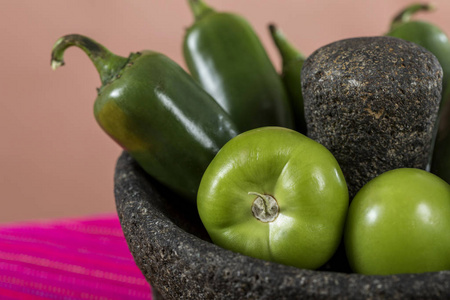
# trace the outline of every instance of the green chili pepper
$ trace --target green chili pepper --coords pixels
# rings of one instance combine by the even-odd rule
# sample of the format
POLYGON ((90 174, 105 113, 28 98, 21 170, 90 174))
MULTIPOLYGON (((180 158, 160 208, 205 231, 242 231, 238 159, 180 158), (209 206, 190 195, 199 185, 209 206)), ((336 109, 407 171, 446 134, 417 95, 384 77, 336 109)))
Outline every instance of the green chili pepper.
POLYGON ((186 33, 183 47, 185 61, 191 74, 203 87, 228 113, 241 131, 268 125, 272 125, 293 128, 293 118, 284 86, 258 37, 247 21, 241 17, 234 14, 217 12, 200 0, 188 0, 196 20, 186 33))
POLYGON ((436 124, 433 142, 433 154, 431 158, 431 164, 430 171, 450 183, 450 100, 450 43, 446 34, 439 28, 431 23, 418 20, 412 21, 411 18, 414 14, 420 11, 429 11, 435 8, 430 4, 413 4, 402 11, 394 18, 391 24, 391 28, 387 35, 404 39, 415 43, 425 48, 435 55, 442 67, 443 71, 443 90, 439 116, 436 124))
POLYGON ((59 39, 53 47, 51 63, 54 69, 64 64, 63 57, 64 52, 68 47, 76 46, 82 49, 91 59, 100 75, 102 84, 98 91, 98 96, 95 102, 94 111, 96 119, 105 132, 109 135, 129 153, 147 173, 176 192, 195 203, 198 187, 203 173, 217 152, 224 144, 238 133, 237 129, 226 112, 177 64, 167 57, 157 52, 147 51, 133 53, 127 58, 115 55, 93 40, 81 35, 68 35, 59 39))
MULTIPOLYGON (((427 4, 413 4, 402 11, 393 19, 390 30, 386 35, 399 38, 413 42, 425 48, 436 56, 443 69, 443 93, 444 95, 449 84, 450 76, 450 43, 446 34, 439 28, 431 23, 418 20, 411 20, 411 17, 416 13, 422 11, 429 11, 434 9, 434 6, 427 4)), ((443 96, 440 107, 442 108, 446 101, 445 97, 443 96)))
POLYGON ((450 95, 445 95, 447 100, 444 106, 441 110, 439 117, 439 125, 435 142, 433 156, 431 166, 431 172, 437 175, 443 179, 450 184, 450 102, 448 99, 450 95))
POLYGON ((295 48, 286 38, 280 29, 277 28, 274 24, 270 24, 269 29, 272 38, 280 54, 282 61, 282 70, 281 77, 288 94, 291 106, 293 110, 295 126, 296 130, 306 135, 307 130, 304 112, 304 106, 301 85, 301 70, 305 59, 304 55, 295 48))

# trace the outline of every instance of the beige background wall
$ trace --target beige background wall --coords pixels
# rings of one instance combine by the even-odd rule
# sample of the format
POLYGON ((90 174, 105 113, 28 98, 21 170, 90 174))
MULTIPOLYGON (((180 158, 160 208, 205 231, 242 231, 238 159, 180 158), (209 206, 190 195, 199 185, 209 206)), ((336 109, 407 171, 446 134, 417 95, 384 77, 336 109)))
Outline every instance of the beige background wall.
MULTIPOLYGON (((181 54, 181 42, 185 28, 193 21, 185 0, 130 0, 126 1, 104 0, 0 0, 0 69, 0 223, 26 220, 95 214, 114 211, 113 178, 115 163, 121 149, 100 130, 93 117, 93 104, 100 81, 95 69, 85 54, 73 47, 66 52, 66 66, 53 72, 50 67, 50 51, 53 44, 60 36, 71 33, 80 33, 97 40, 114 52, 126 56, 129 52, 145 49, 160 51, 184 66, 181 54)), ((299 49, 307 55, 320 46, 339 39, 360 36, 380 35, 387 31, 391 17, 411 1, 404 0, 239 0, 209 0, 210 4, 219 10, 233 11, 246 17, 258 32, 277 68, 281 65, 267 31, 267 23, 275 22, 299 49)), ((450 34, 450 0, 433 1, 439 7, 436 12, 420 15, 422 19, 431 20, 450 34)))

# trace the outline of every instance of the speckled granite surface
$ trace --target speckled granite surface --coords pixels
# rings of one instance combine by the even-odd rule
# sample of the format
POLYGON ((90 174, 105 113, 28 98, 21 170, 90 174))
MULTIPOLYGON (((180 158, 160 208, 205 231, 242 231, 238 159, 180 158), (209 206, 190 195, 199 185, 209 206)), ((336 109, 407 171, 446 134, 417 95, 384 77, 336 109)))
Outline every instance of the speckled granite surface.
POLYGON ((328 148, 339 162, 347 181, 351 198, 369 180, 386 171, 402 167, 426 168, 431 152, 433 130, 441 97, 442 81, 442 70, 436 58, 428 51, 412 43, 392 37, 369 37, 367 38, 354 38, 335 42, 320 48, 310 55, 303 65, 302 74, 302 88, 305 106, 305 116, 308 127, 308 135, 328 148))
POLYGON ((137 264, 151 285, 153 290, 157 290, 154 299, 321 299, 450 299, 450 271, 423 274, 388 276, 366 276, 336 272, 303 270, 255 259, 222 249, 210 243, 194 208, 183 205, 173 195, 149 178, 125 152, 118 160, 115 176, 115 194, 118 213, 127 242, 137 264))

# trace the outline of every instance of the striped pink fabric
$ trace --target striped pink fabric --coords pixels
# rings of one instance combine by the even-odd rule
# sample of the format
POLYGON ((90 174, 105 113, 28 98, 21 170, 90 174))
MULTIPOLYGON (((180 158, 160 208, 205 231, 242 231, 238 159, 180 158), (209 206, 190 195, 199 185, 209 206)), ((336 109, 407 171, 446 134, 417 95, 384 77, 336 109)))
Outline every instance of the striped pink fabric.
POLYGON ((136 265, 130 253, 121 229, 117 214, 91 217, 40 222, 32 222, 17 224, 0 225, 0 299, 140 299, 151 299, 150 287, 136 265))

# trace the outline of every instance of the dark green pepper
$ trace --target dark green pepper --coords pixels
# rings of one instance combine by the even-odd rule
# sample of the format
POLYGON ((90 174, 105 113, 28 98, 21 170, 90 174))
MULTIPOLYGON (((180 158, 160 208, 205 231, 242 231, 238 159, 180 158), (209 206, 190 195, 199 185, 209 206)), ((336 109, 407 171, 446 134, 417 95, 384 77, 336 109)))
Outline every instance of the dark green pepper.
POLYGON ((443 179, 450 184, 450 102, 449 99, 441 110, 439 117, 440 121, 439 122, 438 132, 435 143, 433 157, 431 167, 431 172, 437 175, 443 179))
MULTIPOLYGON (((399 38, 413 42, 423 47, 435 55, 442 67, 443 71, 443 94, 446 94, 446 91, 449 85, 450 75, 450 43, 446 34, 438 27, 428 22, 417 20, 411 20, 411 17, 416 13, 422 11, 430 11, 435 7, 429 4, 413 4, 402 11, 393 19, 390 30, 386 35, 399 38)), ((446 98, 443 96, 440 107, 442 108, 445 103, 446 98)))
POLYGON ((98 96, 95 102, 94 111, 96 119, 105 132, 109 135, 129 153, 147 173, 179 194, 195 203, 198 187, 203 173, 217 152, 224 144, 239 132, 226 112, 200 87, 196 81, 171 59, 157 52, 147 51, 133 53, 127 58, 115 55, 93 40, 81 35, 68 35, 59 39, 53 47, 51 64, 54 69, 64 64, 63 57, 64 52, 68 47, 76 46, 82 49, 91 59, 100 75, 102 84, 98 91, 98 96))
POLYGON ((301 133, 307 135, 307 130, 304 112, 304 106, 301 85, 301 70, 305 59, 304 55, 295 48, 286 38, 280 29, 277 28, 274 24, 270 24, 269 29, 272 38, 280 54, 282 62, 282 68, 281 77, 288 94, 294 117, 295 129, 301 133))
POLYGON ((433 153, 431 159, 430 171, 450 183, 450 81, 450 43, 446 34, 439 28, 431 23, 417 20, 413 21, 410 19, 414 14, 420 11, 429 11, 435 8, 429 4, 413 4, 402 11, 393 19, 390 30, 387 35, 407 40, 415 43, 425 48, 435 55, 442 67, 443 71, 443 89, 439 115, 436 124, 433 142, 433 153))
POLYGON ((264 126, 272 125, 293 128, 293 118, 284 86, 258 37, 247 21, 241 17, 234 14, 217 12, 200 0, 188 0, 195 17, 195 22, 186 32, 183 48, 184 56, 188 68, 191 74, 204 88, 229 114, 238 127, 242 131, 264 126))

